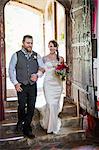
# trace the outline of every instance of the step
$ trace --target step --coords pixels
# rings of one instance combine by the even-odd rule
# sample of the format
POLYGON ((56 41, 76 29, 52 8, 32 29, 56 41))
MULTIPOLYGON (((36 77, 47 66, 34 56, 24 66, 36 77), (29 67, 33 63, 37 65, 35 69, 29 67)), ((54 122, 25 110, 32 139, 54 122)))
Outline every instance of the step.
MULTIPOLYGON (((17 121, 18 121, 17 114, 17 110, 15 109, 10 110, 12 109, 6 109, 5 114, 6 119, 1 122, 0 123, 0 130, 2 130, 6 132, 9 130, 13 130, 11 131, 15 130, 17 121)), ((40 125, 40 115, 38 110, 36 109, 35 109, 33 118, 31 124, 32 126, 36 126, 40 125)))
POLYGON ((15 108, 6 108, 5 111, 5 120, 16 120, 17 118, 18 112, 17 114, 17 109, 15 108))
POLYGON ((5 132, 1 131, 0 134, 0 141, 3 141, 3 138, 6 142, 6 139, 11 140, 10 138, 15 138, 21 136, 22 137, 23 135, 23 139, 24 138, 23 134, 19 134, 16 130, 9 130, 5 132))
MULTIPOLYGON (((17 96, 17 92, 16 92, 15 88, 11 89, 7 89, 7 97, 13 97, 17 96)), ((43 93, 43 89, 44 88, 40 87, 38 89, 38 94, 39 94, 43 93)))
POLYGON ((64 97, 64 103, 69 102, 67 103, 72 103, 73 105, 74 101, 71 97, 64 97))
POLYGON ((62 115, 71 116, 76 116, 77 114, 77 110, 76 105, 72 104, 67 104, 69 105, 63 105, 62 112, 60 113, 61 117, 62 115))
POLYGON ((17 108, 18 104, 18 102, 17 97, 11 97, 7 98, 7 100, 5 102, 5 108, 13 108, 13 107, 17 108))
POLYGON ((17 96, 17 92, 16 92, 15 88, 11 89, 7 89, 7 97, 13 97, 17 96))
POLYGON ((68 127, 77 128, 78 127, 82 129, 83 125, 83 121, 82 117, 71 117, 73 116, 69 117, 64 116, 61 120, 62 120, 62 127, 68 127))
MULTIPOLYGON (((7 133, 11 133, 15 132, 17 123, 17 120, 16 122, 12 121, 14 122, 10 122, 2 123, 0 126, 0 133, 3 132, 1 133, 7 135, 5 134, 7 133)), ((1 134, 0 135, 1 137, 1 134)))
POLYGON ((17 97, 16 96, 14 97, 7 97, 6 101, 9 102, 13 101, 11 102, 16 101, 17 101, 17 97))
POLYGON ((38 137, 37 137, 40 143, 41 142, 51 142, 54 141, 52 142, 61 141, 62 142, 63 141, 67 142, 68 140, 68 142, 73 141, 85 139, 85 131, 84 130, 80 130, 77 128, 78 129, 73 129, 68 127, 66 128, 61 128, 60 132, 56 135, 57 134, 52 134, 43 136, 42 138, 38 137))
POLYGON ((30 147, 27 142, 27 139, 22 136, 18 136, 14 137, 14 136, 11 138, 0 139, 0 145, 2 148, 2 150, 13 150, 13 149, 17 150, 21 149, 21 148, 25 150, 29 150, 30 147))
POLYGON ((81 130, 77 128, 63 127, 65 128, 61 128, 58 134, 46 134, 41 137, 41 135, 40 137, 38 131, 35 130, 34 132, 36 136, 35 140, 33 141, 32 139, 32 144, 36 142, 36 141, 43 142, 51 142, 62 141, 67 140, 64 142, 70 141, 85 139, 85 131, 83 130, 81 130))
MULTIPOLYGON (((9 106, 10 103, 10 106, 12 106, 12 107, 7 107, 5 109, 5 116, 6 120, 11 120, 9 119, 14 120, 12 119, 16 120, 17 118, 17 108, 15 107, 13 107, 14 106, 12 105, 18 101, 13 100, 15 101, 12 100, 11 102, 11 99, 8 101, 7 102, 8 105, 7 106, 9 106)), ((67 116, 76 116, 76 106, 73 104, 66 104, 68 105, 64 105, 62 111, 59 115, 60 117, 64 115, 67 116)))
POLYGON ((25 137, 21 135, 19 136, 15 134, 15 135, 13 134, 10 136, 0 139, 0 145, 2 145, 2 149, 7 146, 8 147, 9 147, 9 149, 7 150, 9 150, 11 146, 12 148, 14 145, 15 150, 17 146, 17 150, 18 149, 24 148, 25 149, 26 144, 28 148, 30 145, 31 149, 33 145, 38 143, 42 143, 44 144, 48 142, 63 142, 67 143, 73 141, 84 140, 86 139, 85 135, 85 131, 83 130, 68 128, 61 128, 60 132, 56 135, 57 134, 47 134, 42 130, 38 128, 37 128, 33 130, 33 134, 34 133, 36 137, 34 139, 24 138, 25 137))
MULTIPOLYGON (((62 123, 62 127, 68 127, 77 128, 77 127, 81 129, 82 129, 82 120, 83 122, 82 117, 71 117, 73 116, 69 117, 63 116, 65 117, 61 118, 62 123)), ((18 119, 11 121, 13 120, 7 120, 3 121, 0 127, 0 131, 1 130, 6 133, 7 132, 14 132, 16 128, 17 120, 18 119)), ((38 117, 34 116, 34 117, 31 124, 33 127, 40 126, 40 122, 38 117)))
MULTIPOLYGON (((12 107, 13 108, 6 108, 5 111, 5 120, 14 120, 12 119, 16 120, 18 116, 18 110, 17 109, 12 107)), ((36 120, 36 117, 40 117, 40 113, 39 113, 38 109, 35 108, 34 112, 34 116, 33 116, 36 120)))

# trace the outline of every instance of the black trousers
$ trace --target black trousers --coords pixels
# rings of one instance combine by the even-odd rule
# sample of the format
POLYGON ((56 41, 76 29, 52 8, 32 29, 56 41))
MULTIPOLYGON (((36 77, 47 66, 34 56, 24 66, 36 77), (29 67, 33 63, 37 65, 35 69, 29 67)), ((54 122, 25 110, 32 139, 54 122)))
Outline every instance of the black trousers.
POLYGON ((37 85, 35 82, 33 85, 27 84, 29 85, 24 85, 22 84, 21 86, 23 90, 22 92, 17 92, 18 100, 18 123, 20 123, 24 122, 24 128, 29 129, 30 127, 30 126, 34 112, 36 99, 37 93, 37 85))

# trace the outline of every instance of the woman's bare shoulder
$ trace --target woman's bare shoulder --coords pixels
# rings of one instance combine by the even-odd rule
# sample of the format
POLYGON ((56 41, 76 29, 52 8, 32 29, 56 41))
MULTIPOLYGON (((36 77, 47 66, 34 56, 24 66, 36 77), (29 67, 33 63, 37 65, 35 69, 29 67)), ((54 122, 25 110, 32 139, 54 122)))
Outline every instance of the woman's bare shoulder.
POLYGON ((48 56, 50 55, 46 55, 44 56, 43 57, 43 61, 46 62, 49 57, 48 56))

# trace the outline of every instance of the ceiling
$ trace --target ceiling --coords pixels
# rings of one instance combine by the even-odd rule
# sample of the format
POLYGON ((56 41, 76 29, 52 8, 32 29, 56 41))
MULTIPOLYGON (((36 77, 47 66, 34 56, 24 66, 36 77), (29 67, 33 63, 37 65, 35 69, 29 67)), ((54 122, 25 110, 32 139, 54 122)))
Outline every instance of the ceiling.
MULTIPOLYGON (((40 12, 42 12, 43 13, 45 9, 47 3, 48 3, 52 0, 10 0, 10 2, 14 1, 12 2, 18 2, 20 4, 24 4, 39 11, 40 12)), ((63 5, 65 5, 63 6, 67 9, 68 7, 70 10, 70 5, 68 5, 70 0, 54 0, 57 1, 63 5)))
POLYGON ((11 1, 18 2, 22 4, 26 4, 28 6, 33 7, 33 8, 38 10, 39 11, 44 12, 45 7, 48 0, 9 0, 11 1))

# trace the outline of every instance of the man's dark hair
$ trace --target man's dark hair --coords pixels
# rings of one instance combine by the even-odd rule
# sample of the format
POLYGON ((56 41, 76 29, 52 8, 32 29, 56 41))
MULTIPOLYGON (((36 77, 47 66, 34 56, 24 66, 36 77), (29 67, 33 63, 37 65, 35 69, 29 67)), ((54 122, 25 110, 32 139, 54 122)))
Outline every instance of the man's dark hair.
POLYGON ((24 42, 26 38, 34 39, 33 38, 31 35, 25 35, 23 38, 23 42, 24 42))

